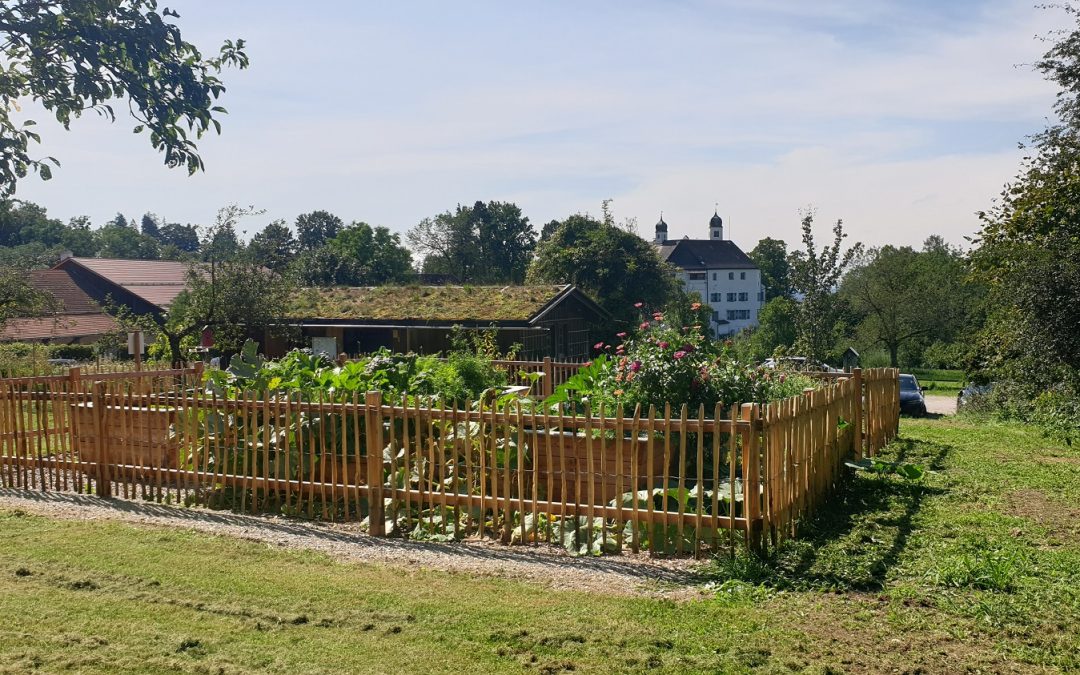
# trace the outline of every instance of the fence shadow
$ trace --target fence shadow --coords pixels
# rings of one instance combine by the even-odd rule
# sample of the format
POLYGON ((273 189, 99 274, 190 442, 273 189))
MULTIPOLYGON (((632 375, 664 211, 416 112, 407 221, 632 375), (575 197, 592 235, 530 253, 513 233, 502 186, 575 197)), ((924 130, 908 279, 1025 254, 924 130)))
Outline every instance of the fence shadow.
MULTIPOLYGON (((893 477, 859 472, 846 478, 842 488, 809 519, 800 524, 798 539, 786 542, 764 559, 753 559, 748 556, 725 559, 721 557, 703 575, 704 580, 717 581, 736 579, 783 589, 874 591, 882 589, 889 572, 899 561, 915 528, 915 520, 927 497, 945 493, 944 489, 893 477)), ((885 458, 890 461, 915 463, 933 471, 941 470, 953 446, 904 438, 893 441, 885 458)))
POLYGON ((119 518, 133 518, 137 522, 197 529, 213 533, 216 525, 220 534, 239 535, 258 540, 288 541, 301 548, 306 544, 330 543, 340 546, 338 553, 348 559, 349 547, 376 549, 397 555, 403 560, 421 559, 426 552, 452 559, 496 562, 545 568, 551 570, 598 572, 625 577, 629 580, 687 586, 697 582, 698 575, 692 571, 641 558, 630 560, 617 556, 571 557, 557 547, 548 545, 508 547, 488 540, 447 543, 439 543, 396 538, 370 536, 360 530, 356 524, 335 525, 260 515, 248 515, 202 508, 191 508, 115 498, 104 499, 96 496, 62 492, 0 488, 0 497, 10 497, 42 503, 111 512, 119 518), (233 528, 244 528, 242 533, 233 528))

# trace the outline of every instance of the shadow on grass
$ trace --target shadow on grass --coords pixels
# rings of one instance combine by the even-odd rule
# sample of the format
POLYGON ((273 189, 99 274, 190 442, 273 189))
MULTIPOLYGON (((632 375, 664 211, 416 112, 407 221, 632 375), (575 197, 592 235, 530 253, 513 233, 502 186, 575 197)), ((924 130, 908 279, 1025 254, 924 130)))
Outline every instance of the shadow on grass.
MULTIPOLYGON (((786 542, 762 558, 741 552, 733 557, 718 557, 703 575, 703 581, 720 582, 733 579, 785 590, 875 591, 883 588, 890 571, 899 561, 916 526, 917 517, 927 497, 943 493, 942 489, 892 476, 883 476, 860 471, 848 477, 841 489, 824 503, 812 517, 800 523, 797 538, 786 542)), ((919 464, 931 470, 941 470, 952 446, 905 438, 891 444, 884 460, 919 464)))

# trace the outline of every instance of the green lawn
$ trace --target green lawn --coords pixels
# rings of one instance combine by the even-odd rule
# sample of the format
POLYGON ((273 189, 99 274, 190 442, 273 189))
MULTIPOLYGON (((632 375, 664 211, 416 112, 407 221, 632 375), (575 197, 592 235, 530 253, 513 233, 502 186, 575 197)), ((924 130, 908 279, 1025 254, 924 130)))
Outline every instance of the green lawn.
POLYGON ((711 591, 705 600, 681 601, 550 590, 518 581, 336 562, 316 553, 283 551, 246 541, 113 523, 57 521, 9 511, 0 514, 0 671, 366 672, 561 671, 605 672, 634 670, 762 672, 929 671, 1048 671, 1080 669, 1080 455, 1014 425, 977 426, 947 418, 905 421, 890 456, 931 469, 921 484, 860 474, 840 498, 807 528, 805 537, 763 564, 744 557, 707 565, 701 580, 711 591))

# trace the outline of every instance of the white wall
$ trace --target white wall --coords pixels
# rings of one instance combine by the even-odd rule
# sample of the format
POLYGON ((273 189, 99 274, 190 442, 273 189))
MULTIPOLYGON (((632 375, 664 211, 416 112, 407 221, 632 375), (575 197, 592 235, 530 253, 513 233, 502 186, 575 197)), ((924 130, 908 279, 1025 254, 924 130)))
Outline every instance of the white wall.
POLYGON ((758 313, 763 303, 763 293, 760 270, 754 269, 715 269, 705 271, 706 280, 691 280, 690 275, 696 273, 683 270, 677 275, 688 292, 696 292, 722 320, 726 319, 728 324, 713 324, 712 329, 717 336, 739 333, 743 329, 756 327, 758 323, 758 313), (728 311, 748 311, 748 319, 728 319, 728 311), (729 301, 728 293, 736 293, 734 301, 729 301), (740 300, 740 294, 745 294, 745 300, 740 300), (720 295, 713 299, 718 292, 720 295))

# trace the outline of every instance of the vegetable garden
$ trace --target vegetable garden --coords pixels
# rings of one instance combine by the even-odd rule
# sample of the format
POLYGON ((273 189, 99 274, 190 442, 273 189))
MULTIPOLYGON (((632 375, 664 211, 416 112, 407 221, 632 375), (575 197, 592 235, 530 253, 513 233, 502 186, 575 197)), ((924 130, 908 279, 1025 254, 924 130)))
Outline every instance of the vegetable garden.
POLYGON ((371 534, 442 540, 493 536, 507 543, 555 543, 582 555, 624 550, 697 554, 742 542, 757 550, 795 534, 798 523, 840 484, 848 460, 873 454, 897 433, 897 371, 882 368, 821 380, 742 366, 729 358, 723 345, 708 344, 694 327, 672 330, 657 315, 617 345, 597 344, 598 357, 588 364, 519 363, 454 352, 445 359, 383 352, 338 366, 299 350, 274 363, 262 360, 251 343, 226 370, 193 369, 84 376, 75 368, 66 376, 0 379, 0 475, 5 486, 30 489, 94 491, 99 495, 364 523, 371 534), (559 370, 558 387, 543 381, 559 370))

